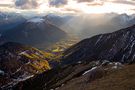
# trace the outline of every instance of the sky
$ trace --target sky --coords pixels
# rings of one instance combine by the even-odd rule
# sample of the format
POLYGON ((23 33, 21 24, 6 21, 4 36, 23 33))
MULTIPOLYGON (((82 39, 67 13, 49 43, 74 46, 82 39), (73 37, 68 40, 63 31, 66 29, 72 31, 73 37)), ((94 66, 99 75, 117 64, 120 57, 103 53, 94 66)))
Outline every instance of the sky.
POLYGON ((129 14, 134 14, 135 12, 135 0, 0 0, 0 10, 11 11, 20 11, 24 10, 29 11, 37 11, 38 13, 51 12, 68 13, 89 13, 87 14, 96 13, 110 13, 112 12, 120 14, 124 13, 129 14))

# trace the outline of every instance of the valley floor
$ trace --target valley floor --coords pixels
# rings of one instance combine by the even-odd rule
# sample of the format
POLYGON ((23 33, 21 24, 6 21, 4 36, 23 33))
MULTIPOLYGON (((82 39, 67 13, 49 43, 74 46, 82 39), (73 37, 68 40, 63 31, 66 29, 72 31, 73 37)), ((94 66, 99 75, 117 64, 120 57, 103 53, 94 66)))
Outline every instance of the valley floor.
POLYGON ((66 38, 52 45, 49 45, 51 46, 46 49, 43 49, 44 51, 49 53, 52 54, 53 57, 49 60, 54 61, 59 61, 59 59, 63 56, 63 52, 67 49, 69 48, 80 41, 79 37, 75 35, 71 35, 66 38))

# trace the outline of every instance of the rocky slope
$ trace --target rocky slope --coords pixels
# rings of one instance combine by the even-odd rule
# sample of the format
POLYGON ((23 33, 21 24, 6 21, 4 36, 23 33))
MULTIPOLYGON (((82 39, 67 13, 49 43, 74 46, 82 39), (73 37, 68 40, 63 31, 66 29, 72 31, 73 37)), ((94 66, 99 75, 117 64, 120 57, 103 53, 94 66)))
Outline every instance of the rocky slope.
POLYGON ((6 43, 0 46, 0 87, 3 88, 7 88, 18 83, 18 82, 23 81, 31 77, 33 77, 33 75, 41 73, 50 69, 52 69, 51 68, 47 60, 49 59, 49 58, 48 54, 41 51, 37 49, 20 44, 16 43, 8 42, 10 43, 6 43))
POLYGON ((87 39, 83 40, 70 48, 65 51, 63 59, 63 64, 68 64, 75 63, 81 61, 90 61, 88 62, 95 60, 104 60, 115 61, 123 63, 131 63, 135 62, 135 25, 132 26, 112 33, 105 34, 101 34, 87 39))
POLYGON ((106 70, 105 72, 101 67, 99 70, 99 68, 92 72, 90 72, 85 75, 81 76, 77 78, 75 78, 69 81, 64 85, 58 88, 57 90, 134 90, 135 88, 135 72, 134 74, 135 70, 132 68, 135 68, 135 67, 134 63, 133 65, 127 65, 120 69, 106 70))
MULTIPOLYGON (((123 65, 117 62, 113 62, 113 63, 106 61, 102 62, 97 62, 83 63, 73 64, 62 67, 53 68, 53 69, 36 76, 27 80, 23 82, 18 83, 18 84, 11 88, 14 90, 31 90, 29 89, 36 90, 59 90, 59 89, 63 90, 63 88, 67 88, 64 90, 81 90, 84 88, 80 85, 83 84, 90 83, 107 75, 107 74, 110 70, 114 71, 118 69, 118 70, 122 68, 123 66, 123 65), (71 86, 68 87, 68 85, 69 85, 71 86), (66 86, 69 88, 64 87, 66 86), (76 88, 73 88, 74 87, 76 88), (78 89, 79 88, 81 89, 78 89)), ((85 89, 88 90, 90 89, 85 89)))

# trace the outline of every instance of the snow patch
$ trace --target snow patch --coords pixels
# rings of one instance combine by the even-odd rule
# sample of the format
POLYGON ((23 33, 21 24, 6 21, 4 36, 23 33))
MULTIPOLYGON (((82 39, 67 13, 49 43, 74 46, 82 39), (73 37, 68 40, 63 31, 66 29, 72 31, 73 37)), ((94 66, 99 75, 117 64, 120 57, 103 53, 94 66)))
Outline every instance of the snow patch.
POLYGON ((122 67, 122 64, 119 62, 115 62, 113 67, 111 68, 114 69, 118 69, 122 67))
POLYGON ((0 70, 0 75, 4 75, 6 73, 4 71, 0 70))
POLYGON ((27 52, 29 50, 27 50, 25 51, 24 51, 18 54, 21 55, 27 54, 27 52))
POLYGON ((85 71, 82 75, 84 75, 98 68, 96 67, 94 67, 89 70, 85 71))
POLYGON ((34 18, 29 20, 28 21, 28 22, 39 23, 43 22, 45 20, 42 18, 34 18))
POLYGON ((83 62, 79 61, 76 63, 80 64, 83 62))
POLYGON ((98 43, 101 39, 103 36, 104 35, 101 35, 96 42, 95 45, 98 44, 98 43))

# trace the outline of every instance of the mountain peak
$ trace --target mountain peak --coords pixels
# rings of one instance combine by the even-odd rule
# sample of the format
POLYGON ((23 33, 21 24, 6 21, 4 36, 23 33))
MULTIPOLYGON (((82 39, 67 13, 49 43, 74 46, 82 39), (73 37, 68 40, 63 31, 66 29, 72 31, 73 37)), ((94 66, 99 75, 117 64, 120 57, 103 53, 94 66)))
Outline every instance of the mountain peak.
POLYGON ((35 18, 33 18, 27 21, 27 22, 40 23, 44 21, 44 19, 39 17, 35 18))

